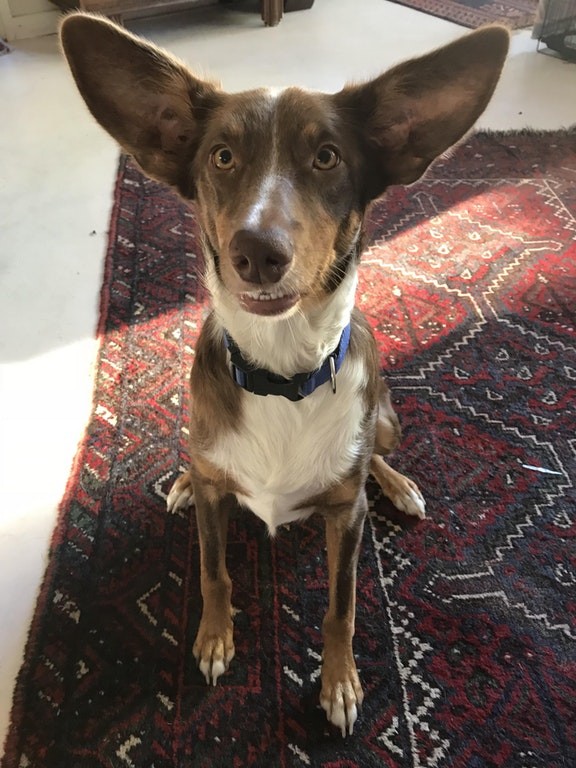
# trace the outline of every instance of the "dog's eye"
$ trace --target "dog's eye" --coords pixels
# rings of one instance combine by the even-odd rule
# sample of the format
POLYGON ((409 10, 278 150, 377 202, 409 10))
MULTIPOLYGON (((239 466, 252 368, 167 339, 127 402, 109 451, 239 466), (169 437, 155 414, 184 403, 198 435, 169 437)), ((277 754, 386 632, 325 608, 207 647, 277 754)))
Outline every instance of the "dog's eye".
POLYGON ((330 170, 336 167, 340 162, 341 158, 336 148, 330 145, 322 145, 317 152, 314 159, 314 168, 321 170, 330 170))
POLYGON ((234 168, 235 164, 234 156, 231 149, 224 145, 216 147, 212 152, 211 155, 212 162, 217 169, 221 170, 230 170, 234 168))

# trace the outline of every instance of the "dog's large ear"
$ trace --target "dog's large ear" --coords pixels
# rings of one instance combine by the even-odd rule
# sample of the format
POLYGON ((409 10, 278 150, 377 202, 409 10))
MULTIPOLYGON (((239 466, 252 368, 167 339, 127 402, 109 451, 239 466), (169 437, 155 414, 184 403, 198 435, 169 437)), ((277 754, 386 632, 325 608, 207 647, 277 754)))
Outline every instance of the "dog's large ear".
POLYGON ((214 104, 219 92, 214 86, 192 76, 185 66, 155 46, 136 37, 104 18, 85 14, 71 14, 63 20, 60 31, 62 47, 80 92, 94 117, 140 165, 148 175, 177 187, 185 196, 193 196, 194 191, 189 168, 201 137, 204 116, 214 104))
POLYGON ((508 49, 509 35, 505 28, 489 25, 425 56, 402 63, 367 84, 346 87, 334 97, 343 117, 353 121, 365 147, 369 181, 368 199, 378 197, 390 184, 409 184, 419 178, 434 159, 455 143, 469 130, 488 104, 499 78, 508 49))

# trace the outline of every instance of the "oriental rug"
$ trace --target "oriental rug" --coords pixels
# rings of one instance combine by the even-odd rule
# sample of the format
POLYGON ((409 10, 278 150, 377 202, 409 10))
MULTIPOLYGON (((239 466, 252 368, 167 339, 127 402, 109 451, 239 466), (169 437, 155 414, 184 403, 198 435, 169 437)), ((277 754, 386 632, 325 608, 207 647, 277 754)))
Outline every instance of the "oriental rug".
POLYGON ((367 697, 353 736, 344 739, 330 726, 318 704, 322 621, 327 591, 323 529, 317 518, 279 531, 272 541, 256 516, 239 512, 231 522, 227 559, 234 584, 236 659, 216 687, 207 687, 192 658, 192 646, 200 615, 198 538, 193 514, 167 514, 166 493, 187 460, 187 378, 206 305, 199 234, 193 211, 123 157, 117 179, 101 303, 100 346, 92 416, 68 483, 15 694, 3 768, 382 768, 569 768, 576 753, 576 499, 574 490, 576 442, 576 132, 486 134, 473 135, 412 188, 395 188, 370 211, 370 244, 363 257, 358 302, 372 323, 405 435, 392 463, 419 483, 428 501, 428 519, 417 523, 400 514, 370 485, 370 511, 359 568, 355 654, 367 697))
POLYGON ((534 25, 538 0, 389 0, 392 2, 445 19, 454 23, 473 29, 488 23, 501 23, 512 29, 520 29, 534 25))

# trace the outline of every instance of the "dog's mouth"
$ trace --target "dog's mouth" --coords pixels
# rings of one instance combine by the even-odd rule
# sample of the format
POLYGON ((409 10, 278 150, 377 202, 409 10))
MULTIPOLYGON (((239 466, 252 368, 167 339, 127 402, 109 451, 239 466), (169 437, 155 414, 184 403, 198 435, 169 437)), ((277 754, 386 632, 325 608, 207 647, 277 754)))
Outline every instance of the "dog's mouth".
POLYGON ((300 294, 296 293, 285 293, 278 291, 272 291, 258 290, 260 291, 245 292, 238 295, 240 303, 245 310, 251 313, 259 315, 270 316, 280 315, 286 312, 296 305, 300 299, 300 294))

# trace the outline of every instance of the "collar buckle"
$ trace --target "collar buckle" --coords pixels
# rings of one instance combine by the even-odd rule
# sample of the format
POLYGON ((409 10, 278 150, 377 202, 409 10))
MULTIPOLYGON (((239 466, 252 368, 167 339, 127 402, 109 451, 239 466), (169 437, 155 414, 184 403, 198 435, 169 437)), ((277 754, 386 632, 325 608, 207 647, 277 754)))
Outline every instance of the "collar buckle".
POLYGON ((282 396, 294 402, 302 399, 307 395, 300 389, 308 378, 309 374, 300 374, 289 380, 276 375, 264 369, 251 368, 243 359, 240 363, 231 352, 231 375, 235 382, 245 390, 261 396, 271 395, 276 396, 282 396))

